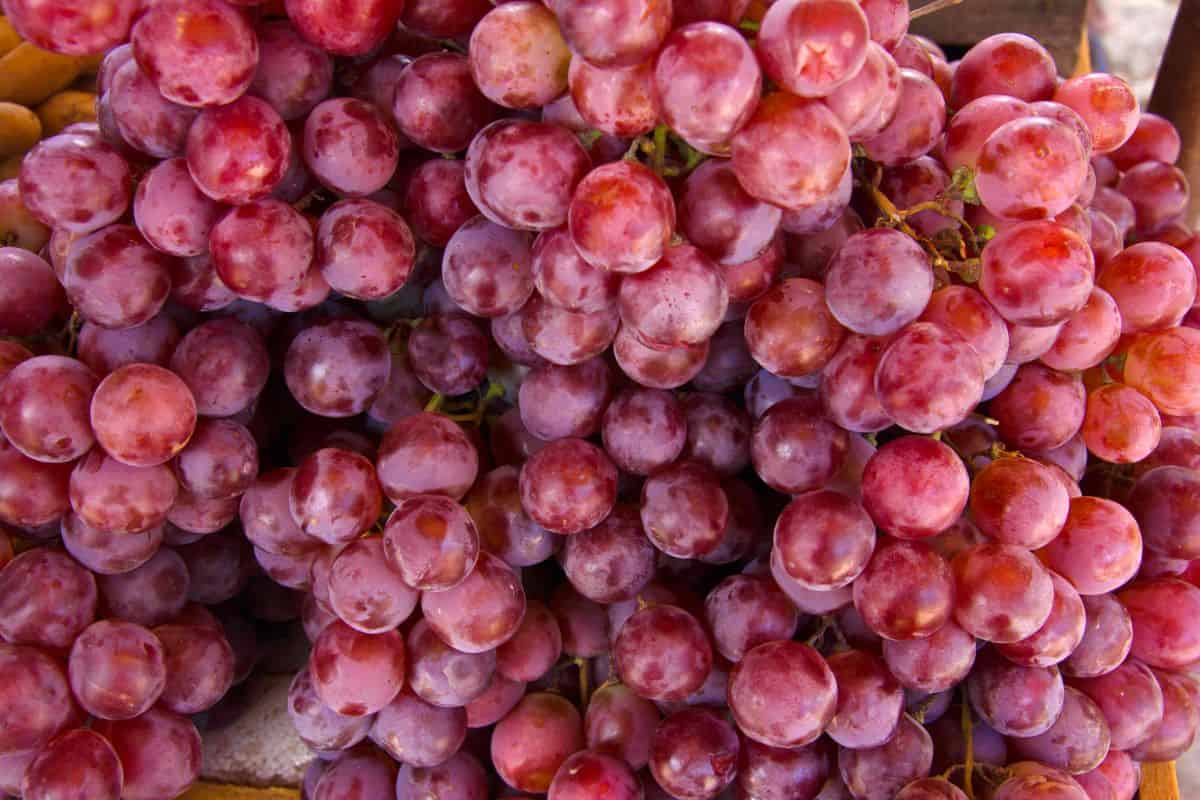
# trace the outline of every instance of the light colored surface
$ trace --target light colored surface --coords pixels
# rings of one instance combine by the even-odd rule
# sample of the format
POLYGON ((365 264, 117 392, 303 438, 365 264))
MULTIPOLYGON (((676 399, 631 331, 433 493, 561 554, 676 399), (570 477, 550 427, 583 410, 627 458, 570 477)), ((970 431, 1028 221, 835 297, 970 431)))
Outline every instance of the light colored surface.
POLYGON ((209 781, 260 787, 299 786, 306 766, 314 754, 295 734, 286 708, 290 675, 266 675, 252 677, 248 695, 252 698, 246 711, 233 723, 216 731, 206 731, 203 737, 204 763, 202 777, 209 781))
POLYGON ((1178 6, 1178 0, 1093 0, 1091 27, 1093 34, 1099 36, 1108 60, 1108 70, 1128 80, 1144 105, 1148 100, 1178 6))

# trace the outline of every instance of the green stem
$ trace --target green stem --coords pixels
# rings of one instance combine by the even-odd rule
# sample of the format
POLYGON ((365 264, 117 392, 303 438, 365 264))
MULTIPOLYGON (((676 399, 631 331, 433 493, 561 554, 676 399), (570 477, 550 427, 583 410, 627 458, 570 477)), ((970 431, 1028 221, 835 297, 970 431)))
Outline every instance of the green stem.
POLYGON ((974 800, 975 796, 973 790, 974 755, 973 736, 973 721, 965 689, 962 694, 961 715, 961 725, 964 738, 965 751, 964 774, 963 780, 965 793, 970 800, 974 800))
POLYGON ((656 174, 660 176, 664 176, 666 157, 668 126, 659 124, 654 130, 653 135, 653 169, 656 174))
POLYGON ((752 33, 757 33, 760 29, 761 26, 759 22, 749 19, 744 19, 738 23, 737 27, 741 30, 752 33))
POLYGON ((427 413, 437 413, 442 406, 445 398, 441 393, 435 393, 426 404, 424 411, 427 413))

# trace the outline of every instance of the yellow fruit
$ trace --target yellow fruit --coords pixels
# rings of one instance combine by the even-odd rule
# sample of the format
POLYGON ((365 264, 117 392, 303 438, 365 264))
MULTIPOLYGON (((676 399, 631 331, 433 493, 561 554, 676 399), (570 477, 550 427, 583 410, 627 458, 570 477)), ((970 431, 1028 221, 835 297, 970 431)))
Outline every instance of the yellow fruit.
POLYGON ((35 218, 22 203, 16 179, 0 181, 0 247, 17 247, 34 252, 40 251, 48 242, 51 230, 35 218))
POLYGON ((42 138, 42 125, 35 113, 22 105, 6 102, 0 102, 0 158, 21 155, 27 151, 42 138))
POLYGON ((18 177, 23 158, 23 154, 0 159, 0 181, 4 181, 18 177))
POLYGON ((1 57, 17 47, 22 41, 20 36, 4 16, 0 15, 0 55, 1 57))
POLYGON ((58 54, 43 50, 25 41, 0 58, 0 101, 11 102, 30 107, 36 106, 54 94, 68 87, 80 74, 87 60, 76 57, 58 54))
POLYGON ((93 93, 74 90, 65 90, 54 95, 37 107, 36 112, 41 122, 43 137, 54 136, 72 123, 96 121, 96 97, 93 93))

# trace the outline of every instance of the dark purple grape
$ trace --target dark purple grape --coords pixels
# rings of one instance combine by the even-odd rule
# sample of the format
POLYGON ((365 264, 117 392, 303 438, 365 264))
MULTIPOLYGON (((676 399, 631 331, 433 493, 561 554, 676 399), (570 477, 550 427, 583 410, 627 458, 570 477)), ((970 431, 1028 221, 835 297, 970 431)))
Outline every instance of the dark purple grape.
POLYGON ((322 416, 335 417, 353 416, 366 410, 386 384, 392 364, 385 337, 373 323, 354 319, 339 319, 308 328, 296 337, 288 349, 284 364, 285 379, 293 396, 306 410, 322 416))
POLYGON ((656 782, 673 797, 685 797, 697 800, 712 800, 736 778, 740 744, 735 728, 721 716, 707 708, 690 708, 675 713, 663 720, 655 734, 649 768, 656 782))
POLYGON ((451 52, 437 52, 421 56, 405 68, 396 84, 392 110, 401 133, 421 148, 447 154, 465 150, 477 132, 496 117, 496 108, 478 89, 473 80, 467 57, 451 52))

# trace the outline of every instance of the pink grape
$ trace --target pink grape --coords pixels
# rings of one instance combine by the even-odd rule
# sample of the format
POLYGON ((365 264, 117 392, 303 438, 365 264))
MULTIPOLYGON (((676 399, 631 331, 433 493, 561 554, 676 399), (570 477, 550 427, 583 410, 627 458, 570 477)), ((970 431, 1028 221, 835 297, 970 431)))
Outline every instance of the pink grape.
POLYGON ((595 266, 614 272, 635 273, 647 270, 662 257, 674 232, 676 219, 675 205, 666 184, 650 170, 636 163, 623 161, 597 167, 587 174, 576 188, 568 210, 568 224, 572 241, 584 259, 595 266))
POLYGON ((467 57, 451 52, 436 52, 421 56, 404 69, 395 87, 392 110, 401 133, 420 147, 447 155, 466 149, 477 132, 496 117, 496 109, 478 89, 473 81, 467 57))
POLYGON ((39 142, 22 160, 19 177, 19 187, 22 202, 37 220, 46 225, 79 234, 95 231, 120 219, 128 208, 132 198, 133 190, 130 167, 117 150, 94 137, 77 134, 62 133, 39 142))
POLYGON ((1057 121, 1039 117, 1027 117, 1004 123, 988 137, 979 155, 976 184, 983 207, 1002 217, 1030 220, 1054 217, 1066 210, 1077 199, 1086 174, 1087 158, 1079 139, 1071 129, 1057 121))
POLYGON ((421 607, 426 619, 436 634, 457 650, 470 653, 480 653, 493 650, 516 634, 526 609, 525 594, 516 572, 498 557, 486 552, 480 554, 474 568, 462 582, 452 588, 437 592, 427 592, 422 595, 421 607))
POLYGON ((199 777, 202 757, 200 736, 192 720, 163 709, 154 708, 139 717, 123 721, 100 721, 92 728, 111 743, 121 763, 124 778, 122 797, 132 800, 148 800, 152 798, 178 796, 187 790, 199 777))
POLYGON ((762 21, 758 36, 758 51, 764 74, 794 94, 804 97, 823 97, 855 75, 865 62, 869 35, 866 15, 855 0, 784 0, 771 5, 762 21))
POLYGON ((577 0, 554 0, 548 5, 557 17, 564 36, 573 51, 590 63, 603 68, 628 67, 646 60, 658 51, 671 26, 671 7, 649 0, 601 0, 597 2, 581 2, 577 0))
POLYGON ((854 605, 868 626, 882 637, 892 640, 922 639, 933 635, 950 620, 954 603, 955 585, 950 567, 943 558, 924 543, 887 539, 878 544, 865 570, 852 586, 854 605))
POLYGON ((808 744, 817 738, 835 715, 837 690, 834 676, 822 657, 809 646, 796 642, 778 641, 760 645, 749 652, 731 671, 728 693, 729 706, 740 731, 749 738, 768 746, 793 748, 808 744))
POLYGON ((904 429, 919 433, 931 433, 962 421, 982 398, 984 383, 983 367, 977 351, 957 333, 933 323, 919 321, 911 324, 890 342, 879 361, 875 376, 875 387, 882 410, 904 429))
POLYGON ((1071 108, 1083 118, 1092 135, 1095 152, 1100 155, 1115 151, 1131 137, 1136 129, 1139 117, 1138 103, 1129 85, 1118 76, 1098 73, 1091 73, 1066 80, 1054 93, 1054 100, 1071 108))
POLYGON ((562 94, 566 88, 564 76, 571 55, 553 12, 541 3, 521 0, 516 4, 505 4, 484 15, 472 29, 468 50, 473 79, 482 93, 495 103, 508 108, 535 108, 547 104, 562 94), (521 70, 513 70, 507 65, 520 62, 521 70))
POLYGON ((887 166, 896 166, 924 155, 933 149, 945 126, 947 114, 945 101, 938 86, 930 79, 912 69, 901 69, 898 111, 876 135, 862 143, 871 158, 887 166))
POLYGON ((142 72, 134 61, 129 60, 113 74, 109 91, 104 98, 110 107, 117 130, 123 140, 137 150, 154 157, 165 158, 182 155, 186 146, 188 131, 197 116, 196 109, 176 104, 163 97, 153 81, 142 72))
POLYGON ((270 21, 256 27, 256 34, 259 45, 259 58, 256 73, 246 93, 266 100, 285 121, 303 118, 330 92, 333 76, 333 60, 323 49, 305 40, 290 23, 282 21, 270 21))
POLYGON ((390 703, 403 686, 406 660, 404 642, 396 630, 372 636, 358 632, 336 620, 323 630, 314 644, 309 663, 317 696, 334 711, 345 716, 360 717, 375 713, 390 703))
POLYGON ((405 4, 396 0, 354 0, 350 4, 334 3, 329 0, 286 0, 285 5, 288 17, 305 39, 336 55, 355 56, 366 54, 381 44, 393 30, 405 4))

